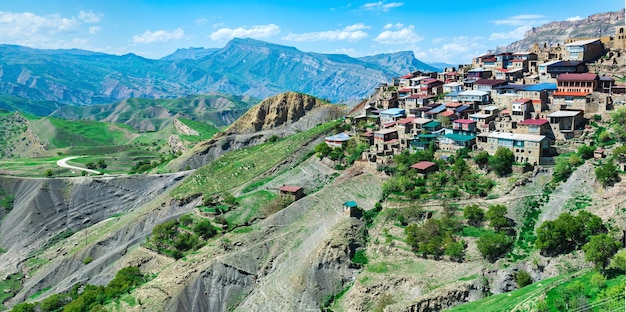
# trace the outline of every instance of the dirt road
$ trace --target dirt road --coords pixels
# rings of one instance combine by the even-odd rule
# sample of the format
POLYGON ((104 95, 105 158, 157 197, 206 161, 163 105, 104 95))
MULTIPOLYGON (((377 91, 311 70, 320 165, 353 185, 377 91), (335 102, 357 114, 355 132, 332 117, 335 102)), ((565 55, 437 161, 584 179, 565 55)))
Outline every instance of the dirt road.
POLYGON ((67 164, 67 162, 72 160, 75 159, 83 157, 84 156, 70 156, 72 157, 67 157, 59 160, 57 161, 57 165, 61 167, 71 169, 85 171, 94 174, 99 175, 102 173, 101 172, 85 168, 78 167, 70 165, 67 164))

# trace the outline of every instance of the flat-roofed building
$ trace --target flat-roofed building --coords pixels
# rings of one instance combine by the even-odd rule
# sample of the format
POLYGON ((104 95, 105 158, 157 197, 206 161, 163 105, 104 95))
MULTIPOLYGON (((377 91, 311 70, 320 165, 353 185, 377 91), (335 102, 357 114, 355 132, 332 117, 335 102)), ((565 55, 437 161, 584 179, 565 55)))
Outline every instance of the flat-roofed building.
POLYGON ((574 131, 581 129, 584 125, 585 120, 584 119, 582 111, 559 110, 548 115, 548 119, 549 119, 552 130, 557 140, 563 140, 570 139, 576 136, 576 132, 574 131))
POLYGON ((484 148, 489 154, 494 155, 498 148, 507 148, 511 150, 515 156, 515 162, 526 163, 537 165, 541 163, 541 158, 547 156, 550 150, 550 143, 548 137, 541 135, 537 135, 501 132, 493 132, 487 135, 487 142, 484 148))
POLYGON ((600 39, 589 39, 587 40, 579 40, 570 42, 565 44, 565 57, 567 60, 580 61, 591 61, 596 59, 603 54, 605 50, 603 44, 600 39))

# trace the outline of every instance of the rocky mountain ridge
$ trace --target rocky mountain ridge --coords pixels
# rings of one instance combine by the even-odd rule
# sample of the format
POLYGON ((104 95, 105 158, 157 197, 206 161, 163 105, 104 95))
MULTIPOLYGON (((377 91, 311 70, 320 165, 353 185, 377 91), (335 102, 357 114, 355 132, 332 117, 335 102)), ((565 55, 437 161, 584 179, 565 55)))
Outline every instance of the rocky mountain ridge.
POLYGON ((583 19, 570 21, 556 21, 545 24, 538 27, 534 27, 526 32, 523 39, 514 42, 509 45, 497 48, 495 52, 510 52, 527 51, 535 43, 551 46, 564 43, 567 38, 595 38, 614 35, 614 27, 620 24, 624 23, 624 10, 601 13, 591 15, 583 19))

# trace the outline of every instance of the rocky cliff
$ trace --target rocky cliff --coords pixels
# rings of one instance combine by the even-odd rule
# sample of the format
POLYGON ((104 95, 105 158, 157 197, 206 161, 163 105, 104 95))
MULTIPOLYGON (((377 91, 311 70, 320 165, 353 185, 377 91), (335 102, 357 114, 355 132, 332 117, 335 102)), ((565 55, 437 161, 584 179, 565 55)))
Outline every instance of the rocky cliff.
POLYGON ((266 99, 259 104, 251 108, 225 131, 217 134, 214 138, 197 145, 190 154, 175 161, 170 165, 173 170, 177 170, 185 168, 198 168, 230 150, 243 148, 266 142, 271 136, 284 137, 300 131, 304 131, 324 122, 344 116, 347 107, 327 103, 317 98, 304 94, 292 92, 287 92, 266 99))
POLYGON ((497 47, 497 52, 512 51, 510 52, 527 51, 534 43, 552 45, 563 44, 567 38, 596 38, 604 36, 612 36, 614 33, 614 27, 624 23, 624 10, 619 11, 602 13, 591 15, 583 19, 572 21, 558 21, 549 23, 538 27, 534 27, 527 31, 523 39, 512 43, 506 47, 497 47))

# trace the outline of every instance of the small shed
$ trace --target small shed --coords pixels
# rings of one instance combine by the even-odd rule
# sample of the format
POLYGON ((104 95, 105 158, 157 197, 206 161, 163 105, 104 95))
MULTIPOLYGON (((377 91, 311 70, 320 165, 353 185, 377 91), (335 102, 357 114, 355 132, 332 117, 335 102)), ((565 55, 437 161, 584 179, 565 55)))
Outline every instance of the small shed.
POLYGON ((294 201, 304 197, 304 192, 302 187, 298 186, 281 186, 283 187, 279 188, 279 192, 280 196, 286 197, 288 198, 292 198, 294 201))
POLYGON ((426 161, 422 161, 410 166, 410 168, 412 168, 416 170, 419 174, 426 175, 433 172, 437 171, 437 164, 433 162, 426 161))
POLYGON ((605 151, 603 149, 599 148, 594 151, 594 159, 601 159, 605 157, 605 151))
POLYGON ((358 204, 354 201, 348 201, 343 204, 345 214, 346 213, 347 214, 351 217, 358 218, 362 218, 363 213, 362 209, 358 207, 358 204))

